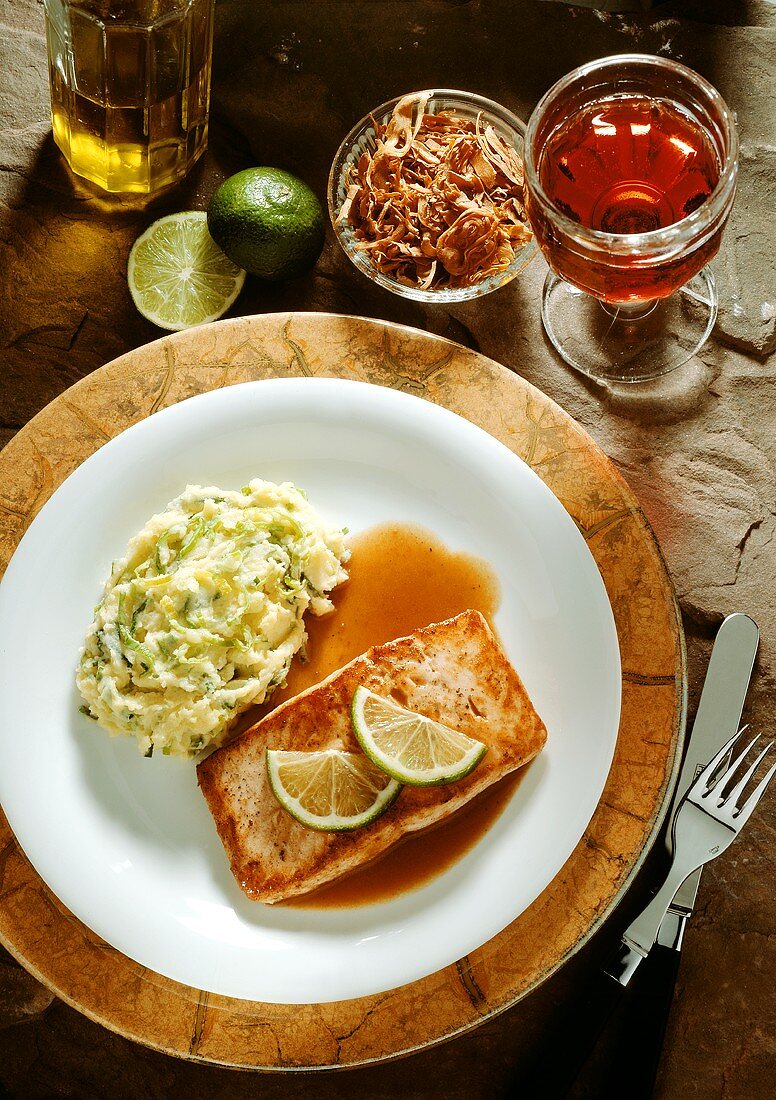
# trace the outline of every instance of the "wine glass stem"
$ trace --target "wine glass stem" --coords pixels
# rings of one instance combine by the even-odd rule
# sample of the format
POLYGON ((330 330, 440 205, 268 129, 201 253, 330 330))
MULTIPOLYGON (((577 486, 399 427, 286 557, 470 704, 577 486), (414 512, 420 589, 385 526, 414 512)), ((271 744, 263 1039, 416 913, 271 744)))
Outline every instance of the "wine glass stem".
POLYGON ((625 321, 642 319, 652 313, 658 304, 659 299, 655 299, 649 301, 633 303, 608 303, 601 300, 600 304, 604 311, 615 319, 625 321))

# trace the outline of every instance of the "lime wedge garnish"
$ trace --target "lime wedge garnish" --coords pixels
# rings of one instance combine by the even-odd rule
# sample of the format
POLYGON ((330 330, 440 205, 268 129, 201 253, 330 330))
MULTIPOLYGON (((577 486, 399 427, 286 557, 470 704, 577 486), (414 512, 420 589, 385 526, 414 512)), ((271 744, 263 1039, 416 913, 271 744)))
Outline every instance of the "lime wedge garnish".
POLYGON ((463 778, 473 770, 487 751, 486 745, 425 716, 406 709, 389 699, 377 695, 360 685, 354 695, 351 714, 355 734, 364 752, 374 764, 400 783, 422 787, 449 783, 463 778))
POLYGON ((206 212, 188 211, 167 216, 155 222, 137 239, 130 252, 128 264, 128 285, 135 304, 140 313, 159 327, 176 331, 215 320, 222 316, 238 296, 245 280, 245 272, 230 260, 217 246, 208 232, 206 212))
POLYGON ((401 786, 360 754, 334 750, 307 753, 267 749, 266 759, 270 785, 279 802, 296 819, 310 828, 325 831, 347 831, 372 822, 385 812, 398 795, 401 786))

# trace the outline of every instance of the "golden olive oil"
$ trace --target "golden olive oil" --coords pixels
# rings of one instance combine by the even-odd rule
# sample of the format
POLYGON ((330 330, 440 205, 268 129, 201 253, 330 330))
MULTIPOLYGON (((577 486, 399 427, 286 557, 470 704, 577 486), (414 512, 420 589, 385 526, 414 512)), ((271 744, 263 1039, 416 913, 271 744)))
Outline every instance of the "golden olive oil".
POLYGON ((53 135, 73 171, 110 192, 154 192, 182 178, 206 147, 211 67, 214 0, 45 0, 53 135))

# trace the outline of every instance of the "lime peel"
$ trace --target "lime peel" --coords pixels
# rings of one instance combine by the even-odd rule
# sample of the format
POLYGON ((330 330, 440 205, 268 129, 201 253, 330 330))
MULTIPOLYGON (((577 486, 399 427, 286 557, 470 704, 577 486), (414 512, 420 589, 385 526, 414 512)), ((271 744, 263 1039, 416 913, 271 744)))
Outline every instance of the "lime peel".
POLYGON ((429 787, 455 782, 470 774, 486 753, 487 745, 427 717, 406 709, 393 701, 376 694, 360 685, 354 694, 351 710, 352 723, 355 735, 362 749, 372 762, 395 780, 408 786, 429 787))
POLYGON ((333 749, 316 752, 296 752, 268 749, 266 753, 267 774, 272 791, 280 804, 300 823, 314 830, 330 832, 344 832, 369 824, 383 815, 399 794, 401 786, 359 753, 350 753, 333 749))
POLYGON ((129 290, 139 312, 147 319, 161 328, 176 331, 217 320, 231 307, 242 289, 247 274, 224 254, 211 237, 207 227, 207 214, 203 211, 186 211, 163 217, 152 224, 135 242, 130 252, 127 273, 129 290))
POLYGON ((245 169, 228 178, 214 193, 208 208, 208 228, 218 245, 236 264, 257 276, 270 281, 281 281, 299 277, 313 267, 321 252, 325 238, 325 219, 319 200, 305 182, 284 170, 265 166, 245 169))

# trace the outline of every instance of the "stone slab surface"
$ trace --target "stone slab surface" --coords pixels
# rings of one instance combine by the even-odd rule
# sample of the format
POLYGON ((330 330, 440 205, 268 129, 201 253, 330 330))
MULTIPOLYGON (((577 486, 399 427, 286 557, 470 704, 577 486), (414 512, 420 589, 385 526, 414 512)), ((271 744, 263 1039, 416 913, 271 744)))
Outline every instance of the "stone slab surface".
MULTIPOLYGON (((689 653, 691 715, 695 707, 715 628, 725 613, 745 609, 759 621, 763 642, 745 717, 767 734, 776 711, 776 601, 774 579, 776 408, 774 380, 774 161, 776 113, 774 6, 764 3, 673 3, 626 15, 523 0, 374 0, 350 4, 335 0, 221 0, 217 5, 211 150, 182 187, 150 202, 106 202, 72 179, 51 140, 41 2, 0 0, 0 440, 2 444, 58 393, 105 362, 160 335, 133 310, 126 286, 125 263, 132 241, 153 218, 180 208, 204 207, 221 178, 252 163, 269 163, 295 171, 323 195, 329 162, 344 132, 373 105, 410 88, 438 84, 476 89, 526 115, 548 85, 572 66, 599 55, 636 50, 682 59, 713 81, 737 113, 742 141, 741 195, 715 268, 723 301, 716 336, 689 366, 664 382, 624 393, 599 388, 573 375, 553 356, 540 330, 538 297, 545 270, 540 259, 518 281, 486 300, 440 311, 401 301, 371 286, 350 268, 331 237, 314 273, 287 287, 269 288, 250 279, 233 312, 252 313, 294 309, 355 313, 394 320, 448 336, 507 365, 558 401, 611 456, 636 493, 661 542, 683 608, 689 653)), ((770 1093, 774 1055, 773 796, 728 855, 707 869, 686 942, 658 1085, 658 1097, 761 1098, 770 1093)), ((235 1098, 257 1095, 257 1079, 230 1071, 178 1062, 115 1037, 38 989, 4 958, 0 985, 0 1083, 12 1097, 164 1097, 178 1093, 235 1098)), ((465 1037, 395 1064, 330 1077, 261 1078, 262 1096, 490 1097, 499 1095, 526 1041, 546 1028, 605 948, 595 943, 524 1003, 465 1037)), ((598 1097, 612 1050, 604 1044, 576 1088, 576 1097, 598 1097)), ((652 885, 647 867, 631 904, 636 907, 652 885)))

